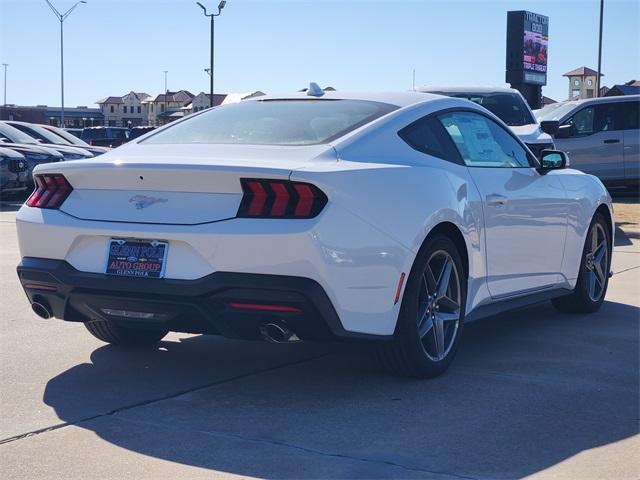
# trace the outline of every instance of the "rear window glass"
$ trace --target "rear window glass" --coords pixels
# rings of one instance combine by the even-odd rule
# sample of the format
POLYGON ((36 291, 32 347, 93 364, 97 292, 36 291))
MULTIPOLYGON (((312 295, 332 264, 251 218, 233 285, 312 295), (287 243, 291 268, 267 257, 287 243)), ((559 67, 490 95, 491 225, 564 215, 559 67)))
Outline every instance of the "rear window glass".
POLYGON ((110 129, 110 133, 109 138, 116 139, 128 139, 128 135, 129 131, 125 129, 110 129))
POLYGON ((97 139, 106 138, 106 130, 101 128, 102 129, 85 129, 83 130, 81 138, 84 139, 97 139))
POLYGON ((144 140, 143 143, 168 144, 230 144, 285 145, 290 146, 319 144, 329 142, 398 108, 396 106, 383 103, 359 100, 252 100, 215 108, 176 124, 144 140))

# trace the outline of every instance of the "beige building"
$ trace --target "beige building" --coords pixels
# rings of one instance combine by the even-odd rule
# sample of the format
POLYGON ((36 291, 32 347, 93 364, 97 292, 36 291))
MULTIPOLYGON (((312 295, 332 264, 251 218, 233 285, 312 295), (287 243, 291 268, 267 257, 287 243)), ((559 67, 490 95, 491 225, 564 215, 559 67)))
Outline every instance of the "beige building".
POLYGON ((148 124, 148 118, 147 105, 145 102, 150 96, 145 93, 131 91, 123 96, 110 96, 96 102, 100 107, 101 112, 104 116, 104 126, 129 127, 148 124))
MULTIPOLYGON (((569 83, 568 99, 584 99, 596 97, 597 80, 597 71, 591 69, 587 67, 581 67, 566 73, 562 76, 568 77, 569 83)), ((600 76, 602 77, 605 75, 601 73, 600 76)))
POLYGON ((186 90, 181 90, 176 92, 169 91, 164 94, 158 94, 154 99, 149 98, 144 101, 148 106, 148 124, 154 126, 160 126, 182 117, 186 114, 182 108, 192 102, 194 95, 186 90))

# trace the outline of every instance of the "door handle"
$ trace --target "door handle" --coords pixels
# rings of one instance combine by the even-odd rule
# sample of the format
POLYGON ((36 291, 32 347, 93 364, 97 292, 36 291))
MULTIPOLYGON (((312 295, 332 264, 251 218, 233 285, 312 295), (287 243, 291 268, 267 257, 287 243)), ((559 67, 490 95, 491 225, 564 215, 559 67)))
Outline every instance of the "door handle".
POLYGON ((621 141, 618 139, 607 139, 603 141, 603 143, 608 144, 613 144, 618 143, 621 141))
POLYGON ((486 197, 486 201, 487 205, 494 206, 502 206, 506 204, 507 202, 507 197, 497 194, 491 194, 486 197))

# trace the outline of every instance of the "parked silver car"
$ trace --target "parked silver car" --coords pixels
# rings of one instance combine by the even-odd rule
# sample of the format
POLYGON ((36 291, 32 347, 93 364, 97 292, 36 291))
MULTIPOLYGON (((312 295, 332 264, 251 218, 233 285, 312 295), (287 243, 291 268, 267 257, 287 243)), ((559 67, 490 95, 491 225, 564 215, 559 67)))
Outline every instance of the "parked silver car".
POLYGON ((609 185, 637 185, 640 177, 640 94, 627 96, 607 97, 564 102, 560 105, 555 104, 537 111, 536 115, 543 128, 554 133, 556 148, 569 154, 572 167, 594 175, 609 185))
POLYGON ((0 199, 4 199, 11 195, 23 193, 28 189, 27 180, 29 172, 28 165, 25 157, 22 153, 6 148, 0 147, 0 199))

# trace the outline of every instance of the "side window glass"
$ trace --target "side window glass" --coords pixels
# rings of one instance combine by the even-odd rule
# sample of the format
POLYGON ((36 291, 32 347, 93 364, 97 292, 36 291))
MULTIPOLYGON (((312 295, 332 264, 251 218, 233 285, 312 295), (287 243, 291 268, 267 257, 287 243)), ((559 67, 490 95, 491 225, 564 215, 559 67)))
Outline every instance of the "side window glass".
POLYGON ((568 120, 564 123, 569 125, 573 125, 576 135, 588 135, 594 133, 594 107, 589 107, 581 110, 574 115, 568 120))
POLYGON ((594 132, 605 132, 617 130, 622 130, 621 126, 622 104, 616 102, 607 104, 607 103, 596 105, 595 110, 595 117, 594 132))
POLYGON ((636 130, 640 128, 640 100, 635 102, 625 102, 621 103, 622 109, 622 129, 629 130, 636 130))
POLYGON ((456 146, 466 165, 472 167, 494 167, 505 168, 530 167, 527 152, 514 137, 492 120, 482 115, 470 112, 453 112, 453 113, 441 115, 439 119, 456 146))
POLYGON ((399 131, 398 134, 408 145, 418 151, 444 159, 453 161, 456 156, 455 152, 451 152, 451 148, 443 133, 441 128, 436 119, 427 117, 416 121, 399 131))

